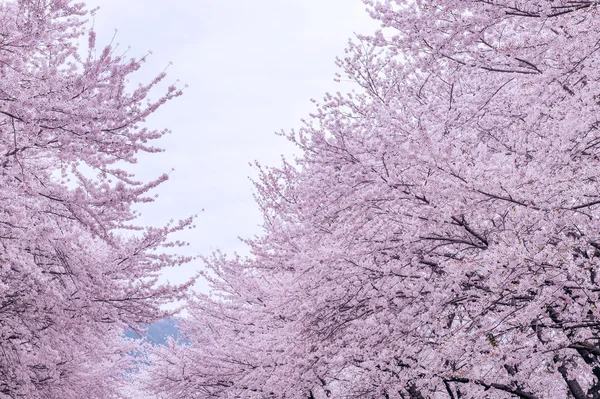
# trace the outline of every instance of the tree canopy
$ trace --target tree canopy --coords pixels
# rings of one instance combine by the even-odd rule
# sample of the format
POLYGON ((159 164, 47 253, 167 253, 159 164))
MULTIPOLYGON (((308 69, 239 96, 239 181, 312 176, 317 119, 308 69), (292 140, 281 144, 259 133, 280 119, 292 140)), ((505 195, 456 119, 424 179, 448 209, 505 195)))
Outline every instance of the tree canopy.
POLYGON ((263 234, 246 241, 252 252, 248 258, 217 253, 205 258, 211 294, 196 293, 189 301, 189 317, 177 321, 187 342, 151 348, 152 356, 140 363, 131 354, 137 345, 122 335, 174 313, 161 306, 186 297, 191 281, 179 286, 157 284, 160 271, 190 261, 167 250, 185 243, 169 241, 169 234, 191 226, 191 218, 159 228, 138 226, 133 204, 154 201, 150 191, 166 180, 167 175, 142 183, 126 170, 140 152, 158 152, 151 142, 168 132, 145 127, 146 118, 183 92, 173 85, 155 100, 148 99, 166 75, 129 90, 128 80, 144 61, 115 54, 114 46, 97 49, 85 6, 68 0, 6 0, 0 4, 0 398, 261 398, 501 399, 600 398, 600 326, 598 261, 600 257, 600 118, 600 12, 597 1, 537 0, 364 0, 372 17, 381 22, 382 30, 353 40, 339 62, 340 78, 356 83, 354 92, 327 94, 301 129, 283 134, 297 146, 301 155, 276 167, 259 167, 255 196, 264 216, 263 234), (79 44, 87 37, 87 52, 79 44))
POLYGON ((352 93, 327 95, 301 130, 286 133, 302 152, 295 161, 263 169, 255 191, 264 216, 264 234, 247 241, 253 252, 248 258, 216 254, 206 260, 214 293, 196 296, 190 305, 190 317, 181 323, 188 336, 202 337, 201 343, 157 351, 145 383, 160 398, 512 398, 600 398, 598 263, 600 255, 600 192, 598 171, 600 70, 600 19, 596 1, 437 0, 391 1, 365 0, 371 15, 381 22, 382 30, 350 43, 346 57, 339 60, 340 78, 353 80, 358 86, 352 93))
POLYGON ((149 91, 165 78, 164 74, 134 90, 127 89, 127 80, 141 65, 143 60, 127 59, 110 46, 97 50, 84 5, 66 0, 0 1, 0 398, 63 398, 68 399, 120 397, 132 360, 129 354, 133 346, 121 337, 126 328, 136 328, 174 313, 163 309, 163 305, 185 297, 189 283, 175 287, 156 283, 160 270, 187 262, 187 257, 164 254, 163 248, 182 244, 168 241, 168 234, 190 226, 190 219, 159 228, 136 226, 133 204, 154 201, 149 191, 167 179, 166 174, 144 184, 124 169, 127 163, 135 163, 137 153, 161 151, 149 144, 167 132, 144 128, 144 121, 164 103, 180 95, 181 90, 171 85, 157 100, 148 100, 149 91), (79 44, 87 36, 89 40, 87 53, 79 52, 79 44))

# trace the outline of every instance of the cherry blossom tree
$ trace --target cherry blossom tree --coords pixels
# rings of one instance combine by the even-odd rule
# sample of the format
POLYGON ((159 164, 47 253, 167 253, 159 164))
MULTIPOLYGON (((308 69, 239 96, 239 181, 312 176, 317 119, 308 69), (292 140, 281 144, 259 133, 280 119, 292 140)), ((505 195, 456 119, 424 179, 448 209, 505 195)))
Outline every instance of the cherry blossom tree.
POLYGON ((164 175, 148 183, 140 182, 123 168, 128 163, 135 163, 137 153, 161 151, 149 143, 168 132, 144 128, 144 120, 166 102, 181 94, 181 90, 171 85, 158 100, 149 100, 149 91, 165 78, 164 74, 133 90, 127 89, 127 81, 144 60, 127 59, 112 46, 97 50, 85 5, 67 0, 7 0, 0 3, 0 398, 116 398, 126 381, 131 363, 131 344, 120 338, 127 327, 135 328, 171 314, 161 308, 165 304, 184 297, 189 283, 179 286, 162 285, 157 282, 161 269, 186 263, 188 258, 164 253, 163 249, 184 244, 168 240, 169 234, 191 226, 189 219, 160 228, 136 226, 133 204, 154 201, 150 191, 168 178, 164 175), (87 35, 89 39, 87 53, 78 50, 87 35))
POLYGON ((600 398, 600 327, 598 259, 600 255, 599 117, 600 113, 600 6, 595 1, 439 0, 364 0, 372 16, 381 22, 382 30, 350 44, 338 78, 356 82, 355 92, 326 96, 300 131, 286 134, 302 151, 296 162, 261 170, 256 196, 264 216, 264 233, 247 242, 253 252, 249 258, 227 257, 219 253, 206 259, 213 295, 197 295, 182 327, 194 344, 157 351, 144 383, 159 398, 515 398, 600 398))

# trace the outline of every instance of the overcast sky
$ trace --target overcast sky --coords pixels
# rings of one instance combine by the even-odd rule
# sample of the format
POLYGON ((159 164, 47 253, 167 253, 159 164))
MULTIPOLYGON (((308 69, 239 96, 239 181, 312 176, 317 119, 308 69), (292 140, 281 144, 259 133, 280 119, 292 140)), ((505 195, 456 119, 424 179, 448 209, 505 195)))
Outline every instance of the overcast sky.
MULTIPOLYGON (((248 164, 256 160, 266 165, 278 165, 282 153, 290 157, 294 150, 284 138, 276 136, 273 132, 300 127, 301 120, 314 110, 310 98, 321 99, 325 93, 348 89, 334 82, 335 56, 341 56, 349 38, 356 33, 369 33, 378 26, 369 19, 361 0, 170 0, 93 0, 88 4, 101 6, 93 22, 98 35, 97 46, 109 43, 117 28, 116 42, 132 56, 141 56, 149 50, 153 53, 134 80, 147 81, 167 67, 167 83, 189 84, 183 96, 166 105, 147 122, 151 127, 172 129, 172 134, 157 143, 167 152, 140 157, 137 171, 143 179, 148 180, 174 168, 169 181, 158 188, 158 202, 141 207, 143 224, 159 225, 172 218, 177 219, 201 212, 194 230, 177 237, 190 242, 189 254, 208 254, 217 248, 227 253, 248 253, 237 237, 249 237, 260 233, 261 216, 253 198, 253 187, 248 177, 256 174, 248 164)), ((203 265, 198 260, 185 271, 167 272, 168 279, 177 283, 203 265)))

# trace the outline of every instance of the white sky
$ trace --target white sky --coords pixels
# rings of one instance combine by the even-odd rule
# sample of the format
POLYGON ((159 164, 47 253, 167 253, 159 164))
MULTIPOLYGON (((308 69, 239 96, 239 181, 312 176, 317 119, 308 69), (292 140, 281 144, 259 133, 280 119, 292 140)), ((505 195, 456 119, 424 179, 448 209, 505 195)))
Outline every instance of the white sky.
MULTIPOLYGON (((146 181, 174 168, 169 181, 158 188, 158 202, 141 207, 143 224, 159 225, 171 219, 179 219, 204 210, 197 219, 197 228, 176 237, 190 242, 189 254, 208 254, 217 248, 227 253, 248 253, 237 237, 250 237, 260 232, 261 216, 252 196, 254 187, 248 178, 256 173, 248 164, 256 159, 264 165, 278 165, 282 154, 291 155, 294 148, 283 138, 276 136, 274 132, 299 127, 302 119, 315 109, 309 98, 321 99, 325 93, 349 89, 333 81, 337 68, 334 62, 336 56, 342 56, 348 39, 356 33, 368 33, 377 28, 377 24, 369 19, 361 0, 170 0, 90 0, 89 6, 101 6, 95 18, 95 27, 98 34, 97 45, 101 48, 111 40, 114 30, 118 29, 116 40, 123 51, 130 46, 129 55, 139 57, 151 49, 153 53, 136 78, 145 83, 171 63, 168 69, 167 83, 189 84, 184 95, 161 108, 147 123, 151 127, 171 129, 173 133, 155 144, 167 149, 165 153, 139 157, 138 176, 146 181)), ((168 272, 166 276, 173 282, 179 282, 202 266, 199 260, 184 270, 168 272)))

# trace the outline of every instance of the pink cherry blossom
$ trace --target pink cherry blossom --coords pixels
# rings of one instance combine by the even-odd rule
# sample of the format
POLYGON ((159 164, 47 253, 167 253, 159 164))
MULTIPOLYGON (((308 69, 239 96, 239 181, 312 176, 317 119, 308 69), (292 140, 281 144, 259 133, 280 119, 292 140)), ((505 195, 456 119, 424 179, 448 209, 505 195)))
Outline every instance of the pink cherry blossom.
POLYGON ((341 76, 357 83, 353 94, 327 94, 302 130, 287 135, 302 151, 297 160, 277 167, 261 167, 262 175, 256 186, 256 199, 264 214, 264 234, 247 241, 253 252, 249 259, 218 254, 206 259, 213 295, 197 295, 190 305, 190 317, 181 323, 188 337, 203 337, 203 343, 158 350, 143 382, 159 398, 511 398, 600 398, 600 348, 598 296, 600 245, 600 188, 599 169, 600 17, 597 1, 364 0, 372 16, 381 22, 382 31, 350 43, 345 58, 339 60, 341 76))
POLYGON ((190 219, 159 228, 136 226, 132 204, 153 201, 151 190, 168 178, 164 175, 148 183, 138 182, 125 168, 126 163, 135 163, 138 152, 157 152, 150 142, 166 133, 144 127, 144 120, 163 104, 182 93, 172 86, 157 100, 148 100, 148 92, 165 78, 164 74, 134 90, 126 89, 128 76, 140 68, 142 61, 117 55, 114 48, 95 49, 95 33, 90 30, 84 5, 67 0, 0 1, 0 357, 0 398, 118 398, 133 365, 130 354, 135 345, 120 338, 127 327, 136 328, 173 313, 162 309, 162 305, 185 297, 189 283, 177 287, 157 284, 161 269, 186 263, 189 258, 163 253, 162 248, 180 244, 167 241, 170 234, 190 226, 190 219), (89 49, 82 53, 77 46, 85 36, 89 36, 89 49))

